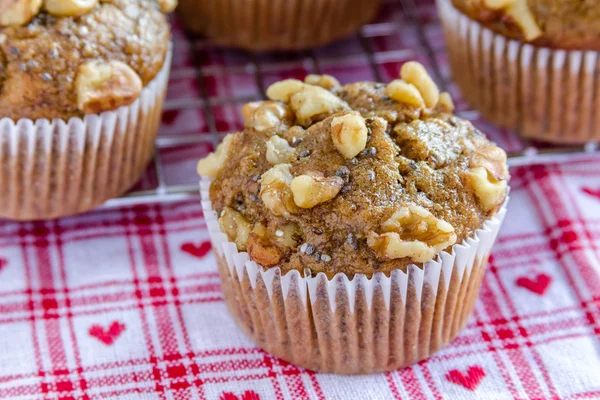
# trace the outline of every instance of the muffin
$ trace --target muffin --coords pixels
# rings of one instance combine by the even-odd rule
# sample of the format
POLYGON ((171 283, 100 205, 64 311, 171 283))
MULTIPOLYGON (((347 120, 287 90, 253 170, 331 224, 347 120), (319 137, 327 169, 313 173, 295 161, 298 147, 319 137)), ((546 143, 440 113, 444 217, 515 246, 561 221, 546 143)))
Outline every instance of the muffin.
POLYGON ((310 48, 326 44, 334 40, 351 34, 374 17, 380 1, 340 0, 296 0, 290 1, 274 0, 260 1, 234 0, 225 2, 217 0, 182 0, 178 8, 178 17, 188 32, 205 35, 213 39, 217 44, 255 51, 276 50, 293 50, 310 48))
POLYGON ((138 180, 152 156, 168 77, 170 58, 170 30, 165 14, 175 7, 170 1, 124 0, 99 1, 51 0, 13 0, 0 7, 0 194, 0 217, 22 220, 49 219, 83 212, 125 192, 138 180))
POLYGON ((452 115, 452 102, 447 93, 440 93, 422 65, 410 61, 402 66, 400 78, 388 84, 361 82, 341 86, 331 76, 309 76, 304 82, 289 79, 268 87, 269 100, 245 104, 243 111, 246 123, 243 131, 227 136, 213 154, 199 162, 202 202, 228 307, 242 330, 265 350, 289 362, 316 371, 345 374, 372 373, 393 370, 427 357, 452 340, 465 324, 474 305, 489 253, 505 213, 508 175, 505 153, 468 122, 452 115))
POLYGON ((599 66, 600 34, 600 2, 572 0, 437 0, 440 16, 445 32, 454 79, 467 101, 488 119, 501 126, 517 130, 527 137, 543 141, 562 143, 582 143, 600 140, 600 117, 596 111, 600 104, 600 82, 595 75, 599 66))

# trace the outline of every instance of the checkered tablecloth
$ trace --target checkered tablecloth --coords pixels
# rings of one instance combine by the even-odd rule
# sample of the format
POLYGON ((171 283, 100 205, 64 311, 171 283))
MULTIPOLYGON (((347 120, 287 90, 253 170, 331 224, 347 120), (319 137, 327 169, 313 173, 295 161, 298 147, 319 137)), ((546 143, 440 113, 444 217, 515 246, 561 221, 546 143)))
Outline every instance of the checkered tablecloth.
MULTIPOLYGON (((466 329, 444 351, 412 367, 380 375, 348 377, 319 374, 297 368, 263 352, 239 331, 227 313, 198 198, 171 204, 151 204, 100 210, 86 215, 45 223, 0 223, 0 398, 29 399, 184 399, 239 400, 301 399, 600 399, 600 157, 589 157, 565 163, 514 168, 509 212, 486 273, 474 314, 466 329)), ((182 185, 198 181, 193 171, 197 159, 211 150, 214 138, 242 125, 239 107, 243 101, 258 98, 266 85, 284 77, 301 77, 314 69, 335 74, 344 82, 360 79, 393 79, 403 61, 416 58, 430 67, 434 61, 442 72, 437 80, 449 79, 434 7, 426 1, 417 9, 420 26, 406 19, 406 11, 394 3, 386 4, 377 24, 365 28, 362 35, 310 53, 256 56, 214 48, 204 41, 187 42, 175 24, 175 57, 168 102, 161 133, 162 140, 174 137, 207 138, 193 145, 161 147, 159 155, 167 185, 182 185), (423 39, 433 44, 433 58, 423 53, 423 39)), ((476 119, 476 124, 509 150, 522 145, 519 138, 476 119)), ((151 170, 137 188, 153 188, 157 183, 151 170)), ((460 110, 467 109, 452 86, 460 110)))

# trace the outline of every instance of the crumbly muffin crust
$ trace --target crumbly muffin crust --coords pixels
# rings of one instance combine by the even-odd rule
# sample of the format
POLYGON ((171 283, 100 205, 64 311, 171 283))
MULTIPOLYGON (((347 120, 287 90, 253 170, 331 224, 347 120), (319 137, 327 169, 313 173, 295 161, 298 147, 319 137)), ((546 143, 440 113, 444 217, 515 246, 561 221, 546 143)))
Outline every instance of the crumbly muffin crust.
MULTIPOLYGON (((161 69, 167 53, 170 35, 169 28, 164 12, 171 11, 174 5, 165 6, 165 0, 101 0, 90 9, 73 16, 57 16, 49 12, 50 1, 27 23, 7 23, 0 27, 0 117, 39 119, 81 117, 87 113, 95 113, 130 103, 136 99, 142 87, 151 81, 161 69), (95 86, 81 84, 94 99, 86 99, 95 102, 90 106, 83 100, 78 78, 83 65, 92 62, 96 65, 111 65, 102 72, 108 77, 102 88, 95 80, 95 86)), ((58 4, 91 2, 53 1, 58 4)), ((32 0, 15 0, 15 2, 27 2, 32 0)), ((7 13, 5 8, 0 14, 7 13)))
POLYGON ((600 2, 593 0, 452 0, 453 4, 460 10, 471 18, 480 22, 494 31, 510 38, 526 41, 536 45, 557 48, 567 49, 600 50, 600 2))
MULTIPOLYGON (((438 95, 428 75, 419 81, 404 72, 403 79, 387 86, 379 83, 361 82, 343 86, 320 83, 330 90, 296 81, 284 81, 270 87, 267 94, 278 101, 256 102, 245 106, 246 128, 241 132, 228 136, 216 152, 199 163, 199 174, 215 177, 209 194, 213 207, 219 214, 221 228, 240 249, 248 252, 250 257, 265 267, 279 266, 283 273, 295 269, 305 273, 325 272, 330 277, 339 272, 347 274, 386 272, 429 261, 439 252, 467 238, 498 210, 506 195, 507 170, 505 153, 491 143, 468 122, 450 114, 452 105, 447 94, 438 95), (436 99, 432 107, 410 105, 414 92, 393 89, 405 84, 416 89, 423 103, 425 98, 436 99)), ((413 63, 422 73, 425 69, 413 63)), ((308 82, 319 83, 309 77, 308 82)))

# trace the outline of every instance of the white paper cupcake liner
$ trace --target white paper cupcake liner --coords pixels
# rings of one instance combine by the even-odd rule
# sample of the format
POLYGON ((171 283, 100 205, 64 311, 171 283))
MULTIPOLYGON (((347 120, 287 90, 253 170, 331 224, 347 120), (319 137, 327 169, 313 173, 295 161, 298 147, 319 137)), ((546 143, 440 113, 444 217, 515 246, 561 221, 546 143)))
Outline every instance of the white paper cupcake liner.
POLYGON ((600 78, 596 72, 600 67, 599 51, 566 50, 538 47, 512 39, 496 33, 470 18, 455 8, 449 0, 437 0, 440 18, 444 29, 453 76, 465 99, 487 119, 500 126, 518 130, 522 135, 539 140, 560 143, 581 143, 600 140, 600 115, 597 111, 600 106, 600 78))
POLYGON ((152 157, 170 70, 171 50, 169 50, 163 66, 157 75, 142 91, 139 98, 132 104, 115 110, 68 120, 21 119, 16 122, 8 118, 0 118, 0 217, 19 220, 52 219, 87 211, 127 191, 141 176, 152 157))
POLYGON ((406 273, 395 269, 388 278, 384 273, 376 273, 370 278, 358 273, 352 280, 340 272, 330 280, 322 273, 304 276, 299 271, 291 271, 282 276, 279 267, 264 268, 249 259, 247 252, 240 252, 220 229, 217 216, 209 199, 210 178, 203 177, 200 183, 203 209, 220 274, 226 302, 234 318, 243 331, 261 347, 276 356, 304 368, 330 373, 349 374, 375 373, 397 369, 429 356, 451 341, 464 326, 473 308, 490 252, 506 212, 506 204, 470 238, 453 246, 451 252, 441 252, 436 260, 425 263, 423 269, 411 264, 406 273))

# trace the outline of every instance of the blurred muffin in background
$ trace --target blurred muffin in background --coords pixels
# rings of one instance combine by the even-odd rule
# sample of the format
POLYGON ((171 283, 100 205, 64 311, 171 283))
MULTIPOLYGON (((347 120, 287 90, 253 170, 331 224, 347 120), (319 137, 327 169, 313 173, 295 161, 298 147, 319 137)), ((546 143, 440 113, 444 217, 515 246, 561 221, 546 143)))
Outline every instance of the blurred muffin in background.
POLYGON ((519 130, 524 136, 544 141, 562 143, 581 143, 600 140, 600 114, 596 112, 600 104, 600 83, 596 72, 600 67, 600 2, 576 0, 437 0, 441 20, 444 28, 454 78, 467 101, 488 119, 501 126, 519 130))
POLYGON ((368 1, 356 0, 234 0, 227 1, 211 0, 181 0, 177 12, 185 28, 190 32, 208 36, 221 45, 235 47, 255 51, 278 50, 293 50, 310 48, 326 44, 334 40, 351 34, 374 17, 379 5, 379 0, 368 1))
POLYGON ((170 29, 165 14, 175 9, 176 1, 164 0, 14 0, 0 1, 0 217, 21 220, 51 219, 86 211, 125 192, 139 179, 154 152, 154 141, 160 120, 170 65, 170 29))

